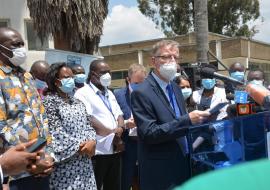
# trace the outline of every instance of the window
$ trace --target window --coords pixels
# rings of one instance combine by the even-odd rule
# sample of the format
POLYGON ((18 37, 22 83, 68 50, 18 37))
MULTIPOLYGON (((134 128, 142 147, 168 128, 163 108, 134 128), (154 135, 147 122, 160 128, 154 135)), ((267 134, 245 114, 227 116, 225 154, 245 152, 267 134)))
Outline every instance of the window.
POLYGON ((28 20, 24 23, 26 24, 26 28, 28 44, 28 50, 44 50, 49 47, 49 44, 48 39, 44 39, 42 45, 41 41, 37 35, 34 29, 33 22, 30 20, 28 20))
POLYGON ((122 70, 124 71, 116 71, 112 72, 112 80, 114 80, 125 79, 128 75, 128 71, 126 70, 122 70))
POLYGON ((0 27, 8 27, 9 25, 9 19, 0 19, 0 27))

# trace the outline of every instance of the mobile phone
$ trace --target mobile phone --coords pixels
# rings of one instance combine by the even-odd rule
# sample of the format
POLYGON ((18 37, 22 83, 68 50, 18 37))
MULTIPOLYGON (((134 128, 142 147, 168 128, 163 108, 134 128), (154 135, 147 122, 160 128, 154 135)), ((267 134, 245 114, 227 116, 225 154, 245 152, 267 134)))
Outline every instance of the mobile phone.
POLYGON ((45 146, 47 142, 46 138, 42 137, 39 137, 37 141, 35 142, 37 143, 35 143, 29 147, 28 146, 27 151, 31 153, 34 152, 38 151, 39 150, 45 146))
POLYGON ((224 103, 220 103, 218 104, 214 107, 209 110, 209 111, 211 115, 214 114, 215 114, 221 110, 219 109, 221 109, 229 103, 227 102, 222 102, 224 103))

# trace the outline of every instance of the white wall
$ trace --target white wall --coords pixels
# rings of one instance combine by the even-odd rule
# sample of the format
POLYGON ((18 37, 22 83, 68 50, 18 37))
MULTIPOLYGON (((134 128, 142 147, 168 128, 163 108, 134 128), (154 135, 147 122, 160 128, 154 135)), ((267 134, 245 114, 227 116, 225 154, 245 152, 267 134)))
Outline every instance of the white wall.
MULTIPOLYGON (((27 5, 26 0, 0 0, 0 19, 9 19, 9 25, 12 29, 13 28, 19 32, 22 36, 25 41, 25 46, 28 50, 27 36, 25 22, 25 20, 30 19, 29 12, 27 5)), ((45 52, 43 51, 29 51, 28 53, 28 57, 26 63, 27 63, 25 67, 27 69, 29 69, 34 61, 42 59, 45 59, 45 52)), ((49 42, 49 48, 54 48, 52 39, 49 42)))

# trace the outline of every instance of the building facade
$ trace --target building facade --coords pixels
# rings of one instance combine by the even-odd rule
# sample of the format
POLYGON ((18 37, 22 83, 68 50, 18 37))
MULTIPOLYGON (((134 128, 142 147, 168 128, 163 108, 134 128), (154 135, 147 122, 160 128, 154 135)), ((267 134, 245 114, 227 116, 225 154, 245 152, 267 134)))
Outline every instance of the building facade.
MULTIPOLYGON (((260 68, 265 71, 266 81, 270 81, 270 44, 265 43, 241 37, 233 38, 226 36, 213 33, 209 33, 208 37, 210 50, 214 56, 218 58, 224 65, 228 67, 235 62, 242 62, 248 69, 256 68, 260 68)), ((14 28, 21 34, 25 41, 25 46, 28 51, 27 65, 26 63, 24 68, 28 71, 34 61, 45 59, 45 50, 48 48, 54 49, 54 43, 52 38, 44 40, 43 45, 34 31, 32 20, 30 18, 26 0, 0 0, 0 26, 8 26, 14 28)), ((112 72, 112 76, 113 80, 112 85, 113 88, 118 88, 125 85, 125 79, 129 66, 134 63, 143 64, 149 71, 151 67, 150 63, 152 46, 161 39, 154 39, 152 40, 148 40, 100 47, 99 53, 104 57, 106 62, 110 65, 112 72)), ((194 63, 196 63, 196 40, 194 32, 189 34, 177 36, 171 39, 178 41, 180 43, 181 63, 183 65, 194 63)), ((217 60, 213 56, 209 56, 210 62, 217 64, 217 60)), ((224 69, 219 64, 219 69, 224 69)))
MULTIPOLYGON (((211 63, 218 65, 220 70, 225 70, 220 64, 217 63, 217 58, 227 67, 236 62, 244 64, 246 68, 250 69, 257 68, 261 68, 265 73, 266 81, 270 81, 270 44, 265 43, 258 41, 241 37, 230 37, 213 33, 209 33, 208 39, 209 41, 209 47, 210 51, 214 56, 209 55, 210 64, 211 63)), ((127 72, 129 66, 134 63, 143 64, 149 71, 151 67, 150 63, 152 46, 160 39, 151 40, 106 46, 101 47, 100 50, 101 54, 110 65, 112 69, 113 87, 117 88, 121 86, 125 85, 125 79, 127 72)), ((171 39, 178 41, 180 43, 181 65, 185 66, 188 64, 196 63, 196 38, 195 33, 189 33, 191 34, 177 36, 171 39)), ((221 71, 224 75, 229 73, 225 71, 221 71)))

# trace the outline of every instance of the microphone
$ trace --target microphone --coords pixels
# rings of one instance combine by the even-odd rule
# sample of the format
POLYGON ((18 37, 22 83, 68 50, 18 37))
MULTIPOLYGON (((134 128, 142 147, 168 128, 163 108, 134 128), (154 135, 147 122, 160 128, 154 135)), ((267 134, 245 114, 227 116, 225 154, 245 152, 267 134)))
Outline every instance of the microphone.
POLYGON ((230 93, 228 94, 226 94, 226 99, 230 101, 233 100, 234 100, 235 97, 234 94, 230 93))
POLYGON ((209 78, 215 78, 219 79, 223 81, 226 81, 234 83, 240 85, 244 85, 244 83, 233 78, 217 73, 214 69, 208 67, 204 67, 200 69, 199 72, 201 76, 209 78))
POLYGON ((252 84, 248 84, 246 87, 246 91, 250 94, 248 95, 253 98, 255 102, 256 102, 264 107, 268 109, 270 109, 270 91, 263 86, 260 86, 252 84))

